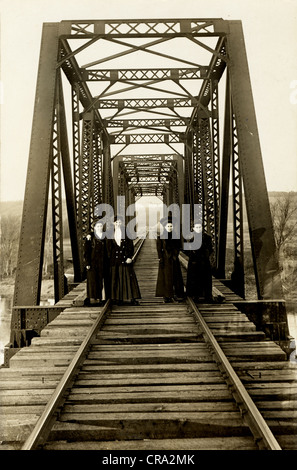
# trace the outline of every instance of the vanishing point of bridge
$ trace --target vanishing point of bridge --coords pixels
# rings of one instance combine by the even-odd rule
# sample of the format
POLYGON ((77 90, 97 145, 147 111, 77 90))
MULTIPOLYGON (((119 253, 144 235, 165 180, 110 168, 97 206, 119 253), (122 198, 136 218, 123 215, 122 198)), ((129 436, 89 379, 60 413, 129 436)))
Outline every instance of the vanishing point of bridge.
MULTIPOLYGON (((5 349, 5 366, 0 370, 4 423, 1 439, 4 448, 35 448, 42 443, 47 448, 136 448, 217 449, 296 448, 296 367, 288 362, 291 346, 264 172, 241 21, 217 19, 134 19, 130 20, 88 20, 45 23, 43 27, 16 278, 10 342, 5 349), (144 196, 157 197, 166 205, 188 205, 193 218, 195 203, 202 206, 204 228, 211 234, 213 246, 212 268, 214 290, 219 303, 197 305, 189 298, 180 304, 164 305, 162 299, 154 297, 157 265, 155 240, 135 239, 135 265, 142 293, 140 306, 114 307, 107 301, 104 307, 85 307, 86 288, 83 244, 101 203, 123 210, 144 196), (40 306, 43 258, 49 206, 51 211, 55 298, 55 306, 40 306), (257 301, 245 301, 244 218, 245 210, 252 255, 257 301), (67 284, 63 239, 64 199, 71 245, 74 281, 67 284), (227 279, 226 266, 227 239, 231 234, 234 265, 233 279, 227 279)), ((187 258, 181 253, 181 261, 186 274, 187 258)))

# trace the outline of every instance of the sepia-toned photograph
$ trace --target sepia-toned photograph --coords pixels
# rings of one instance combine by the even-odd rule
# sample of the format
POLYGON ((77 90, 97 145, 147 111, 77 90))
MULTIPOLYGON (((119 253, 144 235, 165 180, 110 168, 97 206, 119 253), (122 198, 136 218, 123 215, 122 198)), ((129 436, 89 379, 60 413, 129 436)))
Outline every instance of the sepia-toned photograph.
POLYGON ((297 0, 108 0, 0 0, 0 385, 0 451, 42 450, 53 451, 95 451, 98 465, 150 466, 155 465, 198 465, 206 451, 246 451, 248 456, 259 450, 297 451, 297 88, 297 0))

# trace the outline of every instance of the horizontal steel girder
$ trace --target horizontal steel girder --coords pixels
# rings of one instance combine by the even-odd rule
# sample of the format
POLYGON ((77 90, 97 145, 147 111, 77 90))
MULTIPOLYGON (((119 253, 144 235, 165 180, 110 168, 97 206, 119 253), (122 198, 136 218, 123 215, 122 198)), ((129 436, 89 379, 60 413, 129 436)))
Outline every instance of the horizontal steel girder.
POLYGON ((76 20, 62 21, 64 34, 73 38, 90 37, 97 35, 104 35, 120 37, 133 36, 133 37, 142 36, 160 35, 162 36, 171 35, 169 36, 182 35, 184 36, 190 33, 195 36, 200 36, 219 35, 218 31, 222 20, 218 19, 140 19, 132 19, 130 20, 76 20))
POLYGON ((125 144, 127 145, 132 144, 157 144, 164 143, 162 144, 173 143, 184 143, 183 133, 179 133, 179 135, 173 134, 134 134, 120 135, 110 136, 110 144, 125 144))
POLYGON ((196 99, 192 100, 191 98, 134 98, 132 99, 112 99, 106 100, 102 99, 97 101, 95 105, 97 109, 122 109, 127 108, 145 110, 143 109, 162 108, 189 107, 194 107, 196 99))
POLYGON ((110 69, 80 69, 82 79, 85 81, 114 81, 137 80, 135 81, 144 80, 185 80, 202 79, 206 78, 208 67, 206 66, 201 66, 198 68, 182 68, 160 69, 124 69, 120 70, 110 69))
POLYGON ((168 161, 169 162, 178 160, 180 156, 177 154, 149 154, 147 155, 123 155, 116 157, 120 160, 118 161, 129 162, 138 162, 142 161, 151 162, 168 161))
POLYGON ((182 119, 135 119, 119 120, 115 120, 109 119, 111 120, 104 119, 103 121, 107 128, 123 128, 125 129, 131 127, 135 128, 136 127, 165 127, 170 129, 172 127, 184 127, 189 123, 189 119, 186 118, 182 119))

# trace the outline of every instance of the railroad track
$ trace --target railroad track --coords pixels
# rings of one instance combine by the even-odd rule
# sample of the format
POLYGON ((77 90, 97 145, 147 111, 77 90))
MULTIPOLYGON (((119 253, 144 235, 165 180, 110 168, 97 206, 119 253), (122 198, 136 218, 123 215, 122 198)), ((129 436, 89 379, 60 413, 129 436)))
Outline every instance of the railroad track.
POLYGON ((141 306, 111 306, 108 301, 104 308, 90 307, 68 307, 44 329, 40 337, 33 339, 31 346, 24 348, 11 358, 10 369, 0 369, 2 414, 1 440, 3 449, 20 448, 24 450, 43 448, 47 450, 66 449, 121 450, 126 449, 217 450, 296 449, 296 412, 297 368, 286 360, 286 355, 277 344, 269 340, 230 302, 196 306, 191 299, 181 303, 165 304, 154 295, 157 272, 157 257, 154 240, 147 239, 138 254, 138 261, 135 266, 142 294, 141 306))

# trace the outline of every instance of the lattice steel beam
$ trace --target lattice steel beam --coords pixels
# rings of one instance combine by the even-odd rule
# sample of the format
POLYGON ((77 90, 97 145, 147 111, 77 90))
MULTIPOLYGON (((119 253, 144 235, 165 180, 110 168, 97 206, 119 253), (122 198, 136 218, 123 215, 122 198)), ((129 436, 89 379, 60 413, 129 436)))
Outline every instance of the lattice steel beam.
POLYGON ((219 236, 218 246, 217 267, 217 275, 223 279, 226 277, 225 269, 226 259, 227 237, 228 214, 229 200, 230 171, 231 159, 232 114, 231 99, 231 92, 229 72, 227 71, 225 102, 225 110, 224 123, 223 138, 222 161, 221 180, 220 203, 220 213, 219 236))
POLYGON ((127 145, 134 144, 158 144, 162 143, 166 144, 171 143, 181 143, 184 141, 182 132, 178 135, 174 134, 136 134, 116 135, 110 138, 111 144, 123 144, 127 145))
POLYGON ((80 99, 79 95, 80 93, 80 89, 77 83, 73 83, 72 88, 72 132, 73 154, 73 170, 74 188, 74 192, 76 208, 76 213, 78 217, 79 192, 80 178, 81 144, 80 118, 79 120, 80 109, 79 107, 80 103, 80 99))
POLYGON ((201 66, 197 68, 190 68, 150 69, 125 69, 121 70, 111 69, 80 69, 82 79, 85 81, 90 81, 94 82, 99 81, 112 81, 112 82, 124 80, 158 80, 190 80, 197 79, 199 80, 205 78, 208 67, 206 66, 201 66))
POLYGON ((139 154, 135 155, 122 155, 118 157, 120 161, 131 162, 150 161, 148 162, 168 161, 168 162, 176 160, 179 158, 178 154, 150 154, 144 155, 139 154))
POLYGON ((169 129, 172 127, 184 127, 189 123, 189 119, 185 118, 181 119, 173 118, 175 119, 132 119, 122 120, 104 119, 104 121, 106 128, 122 128, 126 129, 131 127, 135 128, 139 127, 140 128, 165 127, 169 129))
MULTIPOLYGON (((227 59, 225 37, 219 39, 216 47, 216 51, 220 54, 218 55, 213 55, 210 62, 208 69, 207 77, 204 81, 201 87, 197 100, 203 107, 204 109, 208 107, 212 96, 212 82, 214 81, 219 82, 222 76, 227 64, 227 59)), ((200 117, 198 113, 201 112, 198 106, 194 108, 191 116, 189 129, 189 133, 195 120, 200 117)))
MULTIPOLYGON (((78 87, 79 91, 78 97, 84 108, 84 112, 91 110, 95 110, 95 114, 94 116, 100 128, 107 138, 108 134, 106 130, 101 117, 93 103, 94 100, 90 91, 86 83, 82 79, 79 67, 76 61, 75 57, 71 56, 70 58, 66 60, 65 57, 71 53, 70 47, 66 40, 60 38, 60 56, 65 58, 62 64, 62 68, 71 86, 75 86, 78 87)), ((75 91, 78 93, 78 90, 75 91)))
POLYGON ((81 156, 82 154, 80 177, 79 213, 79 233, 81 244, 84 238, 90 229, 90 226, 92 222, 92 196, 93 182, 92 178, 93 156, 94 147, 93 146, 94 118, 93 113, 87 113, 84 117, 82 133, 82 147, 81 156))
MULTIPOLYGON (((65 189, 66 204, 67 208, 68 222, 70 236, 74 273, 74 282, 80 282, 82 279, 82 254, 79 245, 77 226, 76 195, 75 187, 72 180, 72 173, 70 159, 70 155, 67 131, 67 124, 63 91, 61 76, 59 70, 58 74, 59 78, 59 108, 60 130, 61 151, 63 172, 65 189)), ((76 176, 79 180, 79 170, 76 169, 76 176)))
POLYGON ((104 35, 119 37, 124 37, 131 36, 135 37, 156 36, 186 36, 190 34, 194 36, 202 36, 219 35, 218 31, 222 22, 223 21, 219 19, 139 19, 121 20, 88 20, 62 21, 64 26, 63 30, 66 35, 72 38, 91 37, 95 35, 105 36, 104 35), (214 26, 216 26, 216 32, 214 26))
POLYGON ((194 105, 193 101, 188 98, 132 98, 130 99, 107 99, 109 100, 102 99, 98 100, 94 106, 98 109, 110 109, 114 108, 119 110, 127 108, 143 110, 148 109, 163 108, 167 108, 171 109, 177 107, 193 107, 194 105))
POLYGON ((244 246, 243 223, 243 208, 242 185, 242 181, 240 167, 240 163, 238 143, 238 138, 235 117, 233 113, 232 120, 232 149, 231 162, 232 184, 233 192, 232 190, 233 200, 233 230, 234 252, 234 273, 236 284, 236 292, 244 298, 244 256, 244 246))
POLYGON ((54 284, 55 298, 55 302, 58 302, 64 295, 64 274, 63 251, 63 230, 62 207, 62 188, 61 165, 61 152, 59 106, 59 91, 57 86, 56 100, 56 104, 54 112, 53 135, 52 146, 51 178, 52 198, 52 223, 53 245, 54 284))

